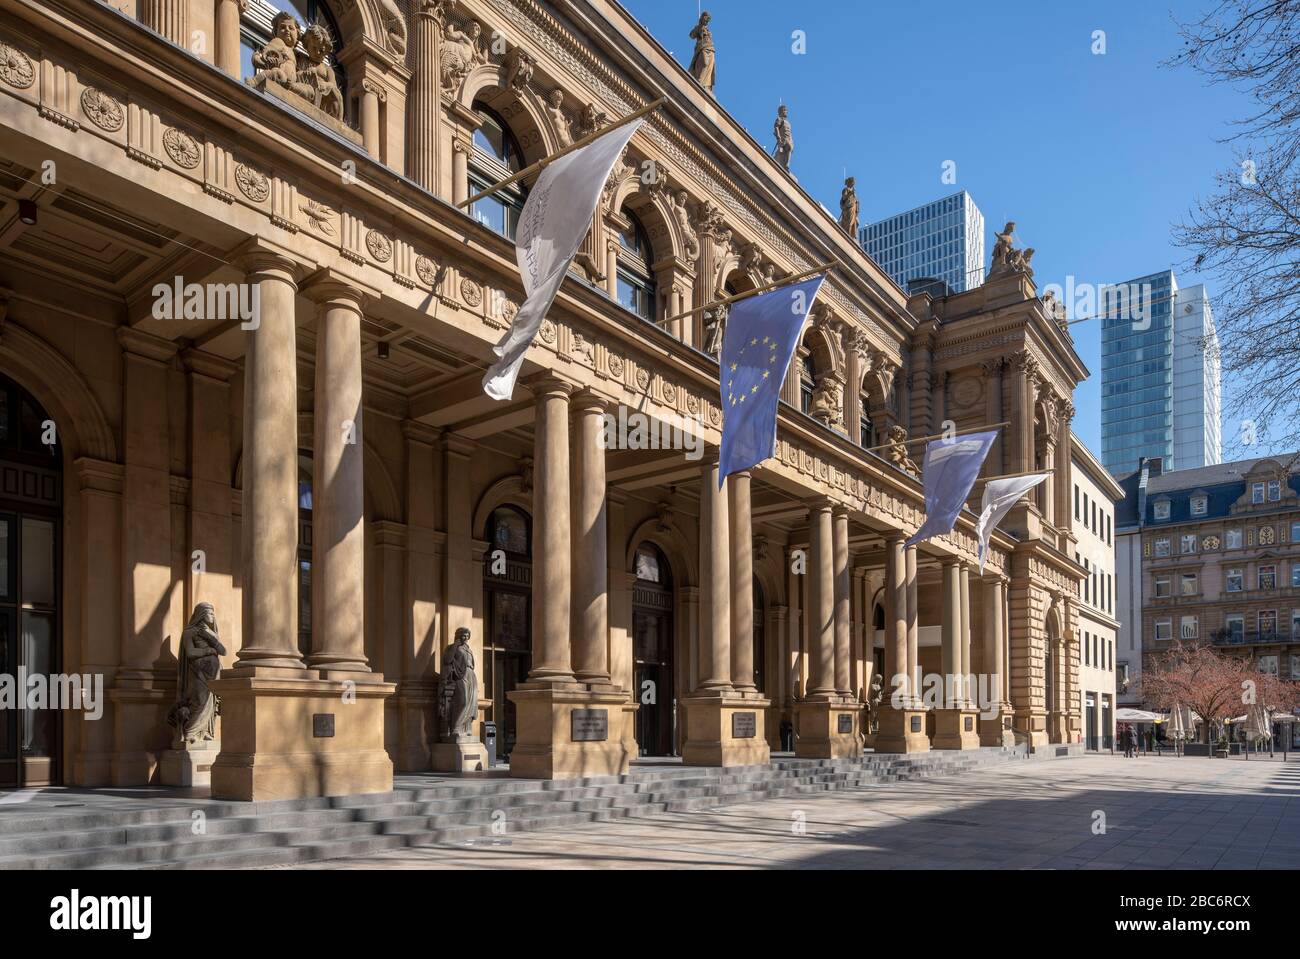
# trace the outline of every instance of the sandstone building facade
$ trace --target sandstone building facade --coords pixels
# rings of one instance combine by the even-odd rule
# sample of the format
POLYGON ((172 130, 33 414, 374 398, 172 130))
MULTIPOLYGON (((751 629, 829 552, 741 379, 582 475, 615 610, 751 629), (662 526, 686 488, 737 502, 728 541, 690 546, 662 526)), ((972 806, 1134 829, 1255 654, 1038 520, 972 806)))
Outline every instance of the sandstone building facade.
POLYGON ((0 11, 0 416, 0 519, 10 548, 3 602, 5 668, 104 676, 107 700, 101 719, 71 709, 9 716, 0 748, 0 784, 129 785, 160 781, 172 741, 179 640, 196 603, 212 603, 224 648, 213 794, 253 798, 387 790, 394 772, 464 766, 465 753, 439 749, 438 672, 459 628, 470 629, 481 721, 494 723, 514 775, 556 777, 622 771, 640 755, 678 755, 689 764, 763 763, 792 723, 800 756, 842 756, 860 750, 872 672, 996 674, 993 719, 966 703, 884 709, 875 748, 895 751, 1080 741, 1078 565, 1071 523, 1071 393, 1086 374, 1055 306, 1038 298, 1026 260, 1003 257, 983 286, 941 300, 905 295, 690 74, 614 2, 303 0, 274 7, 260 0, 13 0, 0 11), (479 379, 522 298, 511 235, 527 184, 462 209, 468 196, 660 96, 668 101, 637 133, 608 183, 587 240, 529 356, 513 402, 487 400, 479 379), (716 454, 722 422, 711 316, 671 316, 835 260, 786 382, 775 458, 718 486, 716 454), (1054 466, 1053 477, 1008 515, 981 576, 970 512, 950 535, 905 549, 925 510, 920 480, 876 450, 897 426, 920 438, 949 422, 959 430, 1005 421, 985 475, 1054 466), (598 439, 606 413, 690 426, 704 450, 603 448, 598 439))

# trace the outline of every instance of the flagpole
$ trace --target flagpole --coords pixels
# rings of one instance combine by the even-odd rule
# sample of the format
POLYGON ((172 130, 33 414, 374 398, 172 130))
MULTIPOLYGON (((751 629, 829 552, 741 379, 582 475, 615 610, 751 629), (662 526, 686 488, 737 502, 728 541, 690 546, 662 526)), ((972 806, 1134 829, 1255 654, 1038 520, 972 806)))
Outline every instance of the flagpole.
POLYGON ((502 189, 543 169, 560 158, 580 149, 613 130, 626 125, 658 109, 666 103, 666 97, 661 97, 615 122, 581 138, 565 148, 532 164, 490 187, 456 204, 457 208, 465 208, 482 199, 502 189))
MULTIPOLYGON (((1004 422, 947 433, 936 434, 903 441, 904 446, 937 439, 943 439, 955 436, 964 435, 995 429, 1010 425, 1010 420, 1004 422)), ((862 452, 875 452, 893 448, 895 443, 889 443, 865 449, 862 452)))
POLYGON ((821 273, 829 272, 839 265, 838 261, 832 261, 790 277, 781 279, 757 288, 719 300, 691 310, 656 321, 656 326, 695 315, 704 312, 781 287, 795 283, 821 273))
POLYGON ((988 477, 978 477, 976 482, 990 482, 996 480, 1018 478, 1042 474, 1049 474, 1054 472, 1056 468, 1047 468, 988 477))

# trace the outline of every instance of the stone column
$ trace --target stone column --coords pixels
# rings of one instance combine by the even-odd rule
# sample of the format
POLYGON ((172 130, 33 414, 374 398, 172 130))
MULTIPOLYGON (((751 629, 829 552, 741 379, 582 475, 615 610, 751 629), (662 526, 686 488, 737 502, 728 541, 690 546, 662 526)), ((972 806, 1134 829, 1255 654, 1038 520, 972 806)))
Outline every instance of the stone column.
POLYGON ((440 96, 440 70, 441 16, 444 3, 439 0, 417 0, 411 21, 411 39, 413 70, 407 103, 407 175, 424 189, 438 193, 438 153, 440 116, 442 110, 440 96))
POLYGON ((235 78, 241 78, 240 18, 242 10, 248 0, 217 0, 216 9, 216 63, 219 68, 235 78))
POLYGON ((188 48, 187 10, 189 0, 141 0, 139 10, 141 22, 174 44, 188 48))
POLYGON ((906 555, 906 567, 905 588, 907 608, 906 619, 907 639, 906 668, 909 680, 909 695, 914 704, 920 694, 921 682, 919 659, 919 613, 917 567, 918 548, 914 546, 903 549, 906 555))
POLYGON ((573 665, 577 682, 608 687, 611 682, 608 654, 609 615, 608 597, 608 523, 606 500, 606 455, 602 441, 604 403, 596 394, 586 391, 576 394, 571 403, 575 424, 573 520, 573 665))
POLYGON ((459 136, 454 136, 452 142, 452 202, 459 205, 470 197, 468 174, 468 156, 472 149, 472 145, 470 141, 459 136))
POLYGON ((910 679, 900 688, 896 676, 908 674, 909 605, 907 585, 907 560, 903 535, 898 533, 887 535, 885 541, 885 586, 884 590, 885 608, 884 667, 882 705, 886 706, 895 689, 899 689, 907 702, 911 699, 910 679))
POLYGON ((373 158, 380 159, 383 133, 380 126, 380 103, 385 97, 385 90, 373 80, 363 80, 362 85, 361 110, 361 130, 364 148, 373 158))
POLYGON ((730 596, 731 590, 729 570, 729 500, 727 487, 719 488, 717 454, 706 456, 701 476, 700 509, 700 577, 701 595, 699 661, 700 680, 698 688, 705 691, 730 692, 732 688, 730 641, 730 596))
POLYGON ((960 591, 961 628, 960 637, 960 647, 961 651, 959 700, 969 706, 971 702, 970 680, 972 669, 971 646, 971 616, 969 578, 969 567, 963 563, 959 567, 958 575, 960 591))
POLYGON ((529 685, 570 684, 575 680, 570 659, 571 605, 571 563, 569 417, 570 385, 557 377, 545 376, 529 385, 536 398, 536 417, 534 429, 533 550, 533 601, 532 606, 533 664, 528 679, 529 685))
POLYGON ((827 698, 835 695, 834 551, 832 506, 829 501, 820 501, 809 509, 810 552, 808 570, 808 607, 809 671, 807 697, 827 698))
POLYGON ((360 329, 363 305, 371 294, 328 271, 321 271, 304 286, 304 293, 318 305, 314 401, 312 602, 312 649, 307 665, 324 671, 369 672, 364 645, 364 444, 360 329))
POLYGON ((980 720, 981 745, 1014 745, 1014 738, 1010 735, 1009 722, 1010 705, 1006 695, 1005 614, 1005 584, 1001 576, 993 576, 984 580, 984 616, 983 661, 985 671, 990 673, 989 686, 990 695, 995 698, 998 708, 996 718, 980 720))
POLYGON ((248 283, 257 284, 259 311, 257 328, 247 330, 245 340, 242 465, 243 642, 235 666, 303 670, 303 663, 298 648, 298 588, 297 584, 298 488, 297 374, 295 299, 299 265, 283 255, 261 248, 243 256, 248 283))
POLYGON ((833 511, 834 583, 833 591, 834 599, 835 651, 834 655, 836 692, 842 697, 848 699, 854 698, 850 677, 851 633, 850 558, 848 540, 848 509, 838 507, 833 511))
POLYGON ((941 627, 942 644, 941 649, 941 665, 945 686, 943 700, 944 708, 952 708, 956 696, 953 677, 959 672, 961 655, 960 646, 961 620, 960 587, 958 580, 958 567, 955 560, 945 559, 942 564, 942 589, 943 617, 941 627))
POLYGON ((750 498, 751 474, 747 471, 730 474, 727 481, 730 528, 731 631, 731 678, 734 689, 741 695, 756 695, 758 691, 754 682, 753 542, 750 498))

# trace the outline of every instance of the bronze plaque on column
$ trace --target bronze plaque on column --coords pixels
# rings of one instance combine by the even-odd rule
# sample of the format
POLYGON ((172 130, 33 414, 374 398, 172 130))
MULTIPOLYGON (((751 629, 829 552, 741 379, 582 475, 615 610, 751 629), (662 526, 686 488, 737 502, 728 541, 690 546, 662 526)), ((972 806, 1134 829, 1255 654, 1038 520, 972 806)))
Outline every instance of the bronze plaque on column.
POLYGON ((596 742, 608 740, 608 709, 576 709, 571 714, 571 742, 596 742))
POLYGON ((854 726, 853 716, 848 713, 840 713, 838 716, 838 734, 852 734, 854 726))
POLYGON ((967 716, 964 719, 964 727, 965 731, 969 732, 973 730, 973 717, 967 716))
POLYGON ((313 738, 330 738, 335 736, 335 715, 331 713, 329 714, 313 714, 313 738))
POLYGON ((737 739, 755 738, 756 734, 756 712, 737 712, 732 714, 732 738, 737 739))
POLYGON ((918 733, 922 731, 922 718, 919 716, 912 716, 910 719, 910 731, 914 733, 918 733))

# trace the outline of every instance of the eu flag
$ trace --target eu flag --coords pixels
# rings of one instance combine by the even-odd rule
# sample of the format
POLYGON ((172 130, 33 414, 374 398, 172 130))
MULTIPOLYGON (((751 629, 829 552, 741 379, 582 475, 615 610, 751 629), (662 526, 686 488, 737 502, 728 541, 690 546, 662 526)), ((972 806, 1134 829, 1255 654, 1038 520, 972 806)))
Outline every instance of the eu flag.
POLYGON ((721 393, 723 420, 719 475, 719 487, 730 473, 745 470, 775 455, 777 408, 781 389, 806 319, 825 274, 737 302, 729 312, 721 355, 721 393))

